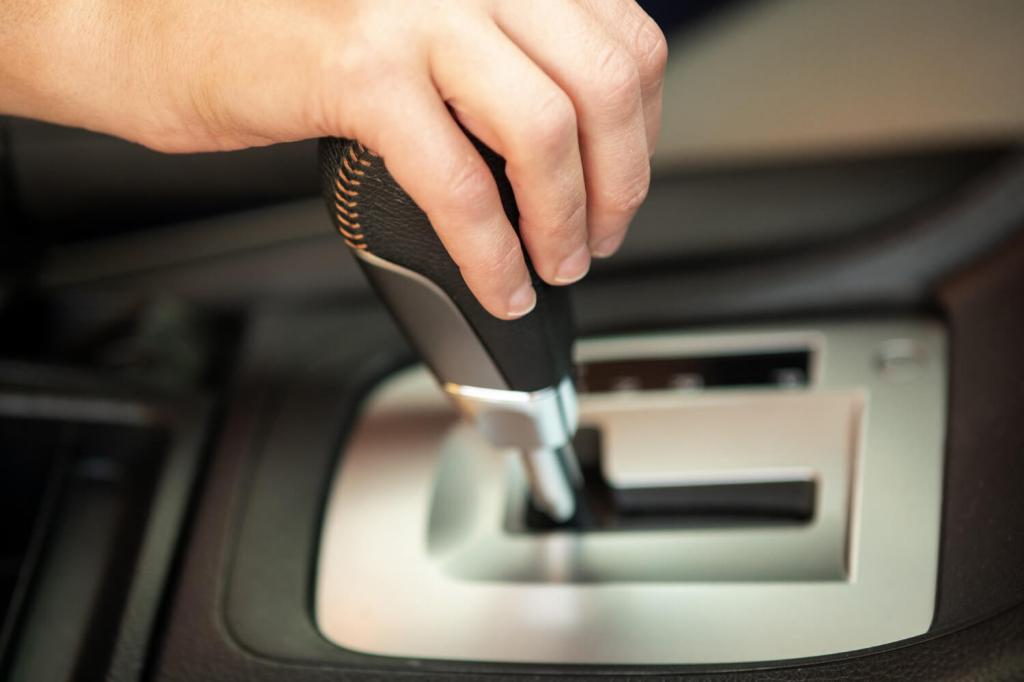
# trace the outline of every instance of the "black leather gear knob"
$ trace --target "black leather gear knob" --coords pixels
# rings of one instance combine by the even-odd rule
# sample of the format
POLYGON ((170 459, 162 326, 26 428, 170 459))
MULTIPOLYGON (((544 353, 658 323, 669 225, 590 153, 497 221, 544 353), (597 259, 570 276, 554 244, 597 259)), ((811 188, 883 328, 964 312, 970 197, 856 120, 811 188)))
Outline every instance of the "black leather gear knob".
MULTIPOLYGON (((355 140, 325 137, 320 144, 323 192, 334 224, 403 329, 441 383, 530 392, 557 386, 570 372, 574 334, 569 293, 565 287, 552 287, 541 280, 530 266, 538 303, 532 312, 517 320, 507 321, 493 317, 476 300, 424 213, 389 174, 381 158, 355 140)), ((511 225, 518 226, 518 213, 501 158, 477 142, 478 148, 494 175, 511 225)))

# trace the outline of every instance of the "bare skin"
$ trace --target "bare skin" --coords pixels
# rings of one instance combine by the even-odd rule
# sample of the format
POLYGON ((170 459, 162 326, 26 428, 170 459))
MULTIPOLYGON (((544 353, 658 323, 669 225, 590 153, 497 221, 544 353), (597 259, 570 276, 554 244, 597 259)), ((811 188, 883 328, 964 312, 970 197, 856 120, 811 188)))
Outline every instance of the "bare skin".
POLYGON ((0 112, 106 132, 168 153, 227 150, 323 136, 355 137, 381 156, 390 172, 427 214, 473 292, 490 313, 509 320, 527 313, 535 301, 521 248, 526 248, 541 278, 557 286, 577 281, 587 273, 592 256, 608 257, 618 249, 650 183, 650 160, 659 126, 666 43, 656 24, 631 0, 0 0, 0 112), (521 213, 521 243, 503 213, 494 180, 458 123, 503 156, 521 213))

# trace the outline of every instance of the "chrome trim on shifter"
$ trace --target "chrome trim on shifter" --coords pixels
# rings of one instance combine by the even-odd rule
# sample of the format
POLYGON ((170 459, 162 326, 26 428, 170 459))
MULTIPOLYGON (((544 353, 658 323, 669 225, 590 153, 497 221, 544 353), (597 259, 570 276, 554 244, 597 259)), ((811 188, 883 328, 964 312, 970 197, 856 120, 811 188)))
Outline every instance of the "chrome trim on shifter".
POLYGON ((513 447, 523 450, 562 447, 571 441, 577 427, 577 414, 576 395, 570 378, 565 376, 558 386, 534 392, 489 389, 448 383, 443 388, 461 412, 472 419, 491 443, 499 447, 513 447))
POLYGON ((534 504, 557 522, 567 521, 575 512, 577 503, 575 489, 581 482, 571 442, 576 431, 578 410, 575 390, 570 377, 566 376, 558 386, 534 392, 490 389, 449 383, 443 387, 461 413, 472 419, 482 434, 496 447, 516 447, 521 453, 534 504))

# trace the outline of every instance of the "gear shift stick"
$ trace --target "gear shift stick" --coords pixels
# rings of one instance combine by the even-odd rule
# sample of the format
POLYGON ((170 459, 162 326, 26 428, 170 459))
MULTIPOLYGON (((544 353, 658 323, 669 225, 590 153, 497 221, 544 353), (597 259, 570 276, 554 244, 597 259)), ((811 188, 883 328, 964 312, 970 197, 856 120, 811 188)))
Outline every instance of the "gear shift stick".
MULTIPOLYGON (((582 479, 571 444, 577 425, 576 396, 570 373, 573 336, 570 301, 566 287, 550 287, 530 270, 538 300, 535 309, 520 319, 505 322, 490 315, 476 300, 424 214, 388 173, 381 159, 356 141, 325 137, 320 146, 323 186, 330 216, 371 283, 449 397, 494 446, 521 450, 535 507, 560 523, 574 516, 582 479)), ((478 145, 495 177, 510 223, 518 225, 518 213, 501 157, 478 145)))

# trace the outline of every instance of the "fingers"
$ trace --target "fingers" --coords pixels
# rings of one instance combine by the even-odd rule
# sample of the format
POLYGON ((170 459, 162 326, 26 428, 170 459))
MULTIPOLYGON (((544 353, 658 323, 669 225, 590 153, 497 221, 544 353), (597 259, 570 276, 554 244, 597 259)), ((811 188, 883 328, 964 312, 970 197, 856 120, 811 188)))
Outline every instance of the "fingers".
POLYGON ((427 215, 445 247, 459 268, 466 283, 485 309, 501 319, 514 319, 528 313, 537 301, 517 237, 504 212, 493 176, 483 160, 453 119, 427 78, 419 82, 396 87, 387 106, 371 113, 372 122, 366 129, 386 132, 362 137, 382 157, 390 173, 427 215))
POLYGON ((506 173, 513 188, 520 215, 520 235, 538 275, 550 284, 567 284, 581 279, 589 269, 590 254, 587 242, 587 198, 574 107, 568 95, 492 23, 483 21, 471 28, 455 26, 449 39, 439 41, 431 53, 431 70, 439 92, 465 127, 506 159, 506 173))
POLYGON ((578 4, 564 0, 532 0, 513 3, 498 3, 495 7, 495 19, 503 31, 560 86, 572 101, 577 119, 587 199, 588 241, 591 254, 601 257, 611 256, 622 243, 631 218, 646 196, 650 178, 647 123, 645 117, 641 72, 634 55, 612 37, 597 19, 578 4))
POLYGON ((633 56, 639 71, 649 154, 653 154, 661 122, 663 79, 668 56, 668 48, 664 35, 658 26, 634 0, 578 0, 602 25, 608 33, 633 56))
POLYGON ((415 53, 392 61, 424 63, 412 47, 424 50, 426 72, 409 75, 408 69, 394 69, 386 82, 375 78, 370 89, 377 93, 360 99, 363 116, 356 135, 382 155, 393 176, 425 212, 480 303, 495 316, 510 319, 526 314, 536 303, 523 252, 527 252, 539 277, 552 284, 566 284, 585 276, 592 256, 609 256, 620 247, 632 216, 646 196, 650 180, 649 156, 658 132, 665 48, 660 29, 630 0, 520 0, 515 3, 457 5, 430 24, 421 41, 397 44, 387 54, 415 53), (518 237, 506 218, 492 174, 454 118, 504 159, 520 215, 518 237))

